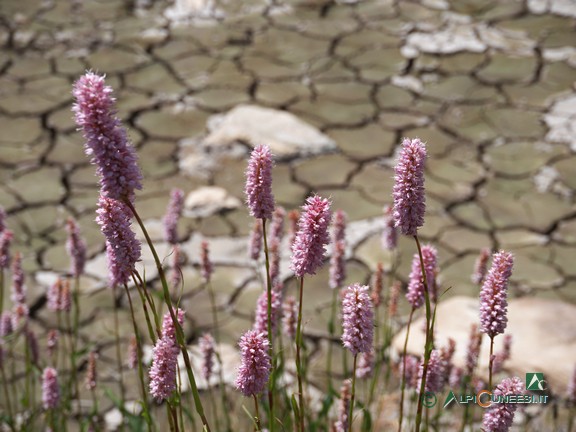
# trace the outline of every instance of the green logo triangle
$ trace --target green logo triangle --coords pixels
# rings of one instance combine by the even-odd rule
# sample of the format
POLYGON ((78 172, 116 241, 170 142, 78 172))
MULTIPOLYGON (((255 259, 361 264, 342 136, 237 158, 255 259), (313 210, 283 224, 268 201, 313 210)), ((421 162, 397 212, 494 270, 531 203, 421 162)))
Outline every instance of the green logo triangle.
POLYGON ((451 390, 449 394, 447 396, 444 403, 443 408, 445 408, 450 405, 455 400, 458 405, 459 403, 456 397, 456 396, 452 390, 451 390))

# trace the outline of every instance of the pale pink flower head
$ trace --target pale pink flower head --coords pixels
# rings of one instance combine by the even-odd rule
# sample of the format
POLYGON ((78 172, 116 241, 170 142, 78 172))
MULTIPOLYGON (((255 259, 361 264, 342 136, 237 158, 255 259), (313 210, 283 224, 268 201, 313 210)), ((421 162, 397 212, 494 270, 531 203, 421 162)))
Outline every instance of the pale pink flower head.
POLYGON ((306 198, 307 199, 298 223, 298 231, 292 245, 292 252, 291 269, 297 277, 302 277, 306 274, 314 274, 323 264, 325 252, 325 247, 329 242, 329 236, 328 229, 331 219, 330 201, 317 195, 306 198))
POLYGON ((383 282, 384 270, 383 263, 379 262, 376 270, 373 277, 373 286, 371 295, 373 303, 375 308, 379 307, 382 303, 383 299, 383 282))
POLYGON ((476 259, 473 273, 471 277, 472 282, 479 285, 482 284, 486 275, 488 261, 490 257, 490 249, 486 248, 481 250, 480 254, 476 259))
POLYGON ((501 372, 503 368, 505 361, 509 359, 511 354, 511 350, 512 336, 511 334, 505 334, 504 338, 502 350, 494 355, 494 359, 492 369, 494 374, 501 372))
POLYGON ((138 340, 135 335, 131 335, 128 354, 128 365, 129 369, 136 369, 138 366, 139 359, 138 340))
MULTIPOLYGON (((485 432, 508 432, 512 426, 516 409, 520 405, 502 402, 500 403, 495 403, 487 409, 484 413, 482 425, 485 432)), ((500 397, 514 395, 521 395, 525 393, 524 384, 521 379, 517 377, 505 378, 501 383, 497 385, 493 392, 493 396, 496 400, 500 397)))
POLYGON ((358 284, 353 284, 347 288, 342 301, 342 319, 343 333, 342 338, 343 344, 354 355, 361 353, 366 353, 372 349, 373 339, 373 306, 369 291, 369 287, 358 284))
POLYGON ((10 249, 13 239, 13 233, 10 229, 5 229, 0 232, 0 270, 9 268, 11 262, 10 249))
POLYGON ((161 401, 170 397, 172 393, 176 388, 177 364, 177 360, 179 351, 178 347, 171 338, 164 336, 157 340, 153 349, 152 364, 149 374, 150 380, 150 393, 157 401, 161 401))
MULTIPOLYGON (((439 350, 433 349, 430 355, 426 377, 425 391, 429 392, 438 393, 442 392, 445 383, 447 379, 446 374, 446 363, 439 350)), ((423 363, 421 363, 419 369, 418 378, 420 383, 423 376, 423 363)))
POLYGON ((24 303, 20 303, 15 305, 14 305, 11 316, 12 320, 12 325, 13 331, 16 331, 20 326, 25 327, 28 325, 29 310, 28 306, 24 303))
POLYGON ((200 252, 201 260, 200 264, 201 268, 201 274, 203 279, 207 284, 210 280, 214 270, 213 265, 210 259, 209 245, 207 241, 203 240, 201 243, 201 254, 200 252))
POLYGON ((58 346, 59 334, 58 330, 54 329, 52 329, 48 332, 47 337, 47 343, 46 341, 47 352, 49 356, 52 356, 55 350, 56 350, 58 346))
POLYGON ((493 255, 492 266, 484 281, 480 294, 480 313, 481 331, 492 338, 505 331, 507 323, 507 296, 508 284, 512 271, 514 259, 512 253, 501 251, 493 255))
POLYGON ((129 282, 130 277, 135 269, 136 262, 140 259, 141 253, 141 245, 135 234, 131 228, 132 213, 128 206, 123 202, 100 195, 98 205, 96 222, 97 222, 106 240, 106 251, 109 273, 109 278, 111 286, 122 285, 129 282))
MULTIPOLYGON (((268 320, 267 311, 268 301, 267 291, 263 291, 257 300, 255 318, 253 329, 259 333, 263 333, 268 334, 268 320)), ((273 289, 271 292, 271 316, 272 320, 271 324, 272 334, 274 334, 282 312, 282 295, 281 291, 273 289)))
POLYGON ((284 222, 286 215, 286 211, 282 206, 277 206, 274 211, 270 228, 270 237, 271 241, 276 239, 280 243, 284 236, 284 222))
POLYGON ((576 406, 576 366, 575 366, 571 377, 567 387, 567 400, 570 406, 572 407, 576 406))
POLYGON ((135 189, 142 189, 142 175, 137 163, 136 153, 129 141, 125 130, 116 116, 115 101, 112 88, 105 85, 104 77, 88 71, 75 82, 73 92, 76 101, 72 109, 75 115, 76 124, 82 129, 85 140, 86 154, 91 157, 91 163, 96 165, 101 187, 102 194, 112 199, 133 201, 135 189))
MULTIPOLYGON (((161 337, 171 339, 175 344, 177 340, 176 337, 176 332, 175 325, 172 319, 170 312, 166 312, 163 317, 163 320, 161 333, 161 337)), ((179 308, 175 308, 174 312, 180 325, 183 326, 184 322, 185 312, 179 308)))
POLYGON ((79 277, 83 273, 86 260, 86 244, 80 234, 80 231, 78 225, 74 219, 68 218, 66 226, 68 236, 66 244, 66 248, 69 256, 71 259, 71 272, 75 277, 79 277))
POLYGON ((1 205, 0 207, 0 233, 4 231, 6 228, 6 220, 7 216, 5 210, 1 205))
POLYGON ((351 397, 352 384, 350 379, 346 379, 343 383, 341 387, 340 394, 340 399, 338 411, 338 419, 334 426, 337 432, 347 432, 349 428, 349 420, 351 397))
POLYGON ((266 388, 269 378, 271 367, 271 362, 269 354, 269 342, 265 333, 259 333, 254 330, 248 330, 241 338, 239 342, 241 353, 241 364, 238 370, 238 375, 235 382, 236 388, 246 397, 257 395, 263 392, 266 388))
POLYGON ((42 377, 42 401, 44 409, 53 409, 57 408, 59 403, 60 397, 60 391, 58 381, 58 375, 56 370, 52 367, 48 367, 44 369, 42 377))
POLYGON ((0 337, 4 338, 4 337, 8 336, 13 333, 13 329, 12 314, 8 311, 4 311, 0 316, 0 337))
POLYGON ((39 356, 39 350, 38 341, 35 332, 29 328, 25 329, 25 334, 28 350, 29 356, 31 364, 38 366, 39 356))
POLYGON ((342 286, 346 277, 346 245, 344 240, 340 240, 333 244, 333 251, 330 259, 329 274, 329 285, 331 289, 336 289, 342 286))
POLYGON ((390 296, 388 304, 388 314, 391 319, 397 315, 398 309, 398 300, 400 295, 401 285, 401 281, 395 281, 392 285, 390 289, 390 296))
POLYGON ((373 346, 370 351, 360 354, 358 358, 358 363, 356 371, 356 377, 360 379, 364 379, 369 378, 372 374, 374 367, 375 355, 375 351, 373 346))
POLYGON ((278 282, 280 276, 280 272, 281 250, 280 243, 277 238, 272 238, 269 244, 269 262, 270 260, 269 270, 271 282, 274 283, 278 282))
POLYGON ((262 225, 260 220, 254 220, 253 228, 252 228, 249 239, 249 253, 251 259, 257 261, 259 258, 262 250, 263 238, 262 225))
POLYGON ((92 390, 96 388, 97 380, 97 373, 96 364, 97 354, 95 351, 91 351, 89 355, 87 370, 85 385, 87 390, 92 390))
POLYGON ((404 376, 407 385, 412 388, 416 388, 418 383, 418 379, 420 364, 420 360, 416 357, 411 355, 407 355, 401 358, 400 365, 400 372, 402 376, 404 376))
POLYGON ((417 234, 417 229, 424 224, 425 204, 424 172, 424 168, 426 157, 426 151, 425 144, 418 139, 411 140, 405 137, 402 144, 403 147, 400 153, 399 158, 395 167, 395 183, 393 189, 393 198, 394 204, 393 211, 393 215, 395 222, 395 226, 399 228, 402 234, 413 236, 417 234))
POLYGON ((274 199, 272 192, 272 168, 273 164, 271 152, 269 146, 259 145, 252 150, 246 173, 246 184, 245 189, 250 215, 259 219, 270 219, 275 206, 274 199))
MULTIPOLYGON (((415 310, 424 304, 425 297, 424 286, 421 264, 419 255, 417 252, 413 257, 407 292, 405 297, 415 310)), ((428 287, 428 293, 433 301, 435 298, 435 284, 437 268, 437 252, 435 248, 428 245, 422 246, 422 253, 427 281, 428 287)))
POLYGON ((184 204, 184 193, 181 189, 175 188, 171 192, 169 202, 166 213, 163 218, 164 232, 164 239, 171 244, 175 244, 179 242, 177 228, 178 222, 181 216, 184 204))
POLYGON ((291 210, 288 214, 289 228, 288 233, 289 231, 289 244, 291 248, 295 240, 298 229, 298 223, 300 215, 299 211, 295 209, 296 210, 291 210))
POLYGON ((202 373, 206 381, 209 381, 212 375, 213 371, 215 352, 215 342, 213 337, 209 333, 205 333, 199 340, 199 348, 201 352, 202 356, 202 373))
POLYGON ((283 305, 283 317, 282 321, 284 334, 291 339, 295 339, 297 322, 297 304, 296 300, 293 296, 289 296, 285 298, 283 305))
POLYGON ((478 330, 478 326, 472 323, 470 331, 470 337, 468 343, 466 354, 465 371, 467 376, 472 376, 475 369, 477 365, 481 347, 482 339, 482 334, 478 330))
POLYGON ((393 250, 397 248, 398 236, 398 231, 395 225, 395 221, 393 215, 393 207, 388 205, 383 208, 384 218, 384 227, 382 235, 382 245, 385 250, 393 250))
POLYGON ((12 284, 11 299, 14 304, 24 304, 26 301, 26 287, 24 283, 25 278, 24 273, 22 267, 22 260, 20 252, 16 252, 12 265, 12 284))

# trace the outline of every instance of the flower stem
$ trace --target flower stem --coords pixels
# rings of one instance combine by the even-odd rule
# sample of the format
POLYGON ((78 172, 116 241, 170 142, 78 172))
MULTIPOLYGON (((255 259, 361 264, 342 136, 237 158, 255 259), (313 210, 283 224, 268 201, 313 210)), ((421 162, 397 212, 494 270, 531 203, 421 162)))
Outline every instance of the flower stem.
POLYGON ((304 410, 305 412, 304 398, 302 380, 302 371, 301 356, 300 352, 302 343, 302 331, 301 327, 302 317, 303 295, 304 278, 300 277, 299 294, 299 308, 296 333, 296 363, 299 397, 299 414, 300 416, 297 421, 300 432, 304 432, 304 410))
POLYGON ((262 431, 260 418, 259 411, 259 406, 257 397, 254 393, 253 398, 255 405, 255 415, 254 419, 256 424, 256 431, 262 431))
POLYGON ((177 341, 180 346, 182 352, 193 397, 196 410, 201 419, 206 432, 212 432, 205 414, 194 375, 192 369, 191 363, 185 341, 183 331, 174 310, 165 274, 163 270, 162 265, 151 239, 142 220, 131 202, 127 199, 125 203, 130 208, 136 219, 144 235, 153 255, 154 259, 162 285, 164 299, 167 305, 171 317, 175 327, 175 332, 177 341))
POLYGON ((493 364, 494 360, 493 356, 494 346, 494 336, 490 336, 490 344, 489 365, 489 380, 488 387, 489 391, 492 391, 493 373, 493 364))
POLYGON ((149 432, 152 430, 152 423, 146 390, 146 387, 144 381, 144 376, 142 364, 142 360, 143 356, 141 348, 140 337, 136 319, 132 301, 130 293, 127 284, 123 284, 128 298, 134 331, 138 356, 138 373, 142 395, 143 409, 143 415, 146 421, 148 428, 149 432))
POLYGON ((276 373, 274 371, 275 366, 274 357, 272 326, 272 283, 270 275, 270 265, 269 254, 266 230, 266 219, 262 217, 262 231, 264 244, 265 260, 267 295, 267 326, 269 346, 269 354, 272 364, 271 378, 269 382, 268 401, 269 399, 269 426, 270 432, 275 432, 274 398, 276 373))
POLYGON ((328 348, 327 363, 327 374, 330 393, 333 389, 332 376, 332 365, 333 347, 332 338, 334 337, 335 329, 336 308, 337 302, 338 288, 332 290, 333 294, 332 295, 331 311, 330 318, 328 324, 328 329, 330 337, 328 348))
POLYGON ((403 352, 403 365, 401 383, 401 391, 400 404, 399 421, 398 432, 401 432, 402 428, 404 408, 404 398, 406 383, 406 362, 407 348, 412 320, 415 309, 412 307, 409 317, 404 345, 403 352))
POLYGON ((114 287, 112 298, 113 299, 114 319, 114 330, 116 345, 116 355, 118 364, 119 372, 119 380, 121 399, 122 409, 124 409, 125 399, 125 391, 123 375, 123 368, 121 352, 120 343, 119 328, 119 324, 118 309, 116 304, 115 289, 114 287))
POLYGON ((351 395, 349 415, 348 422, 348 432, 352 432, 353 414, 355 398, 356 371, 357 361, 358 354, 355 354, 354 357, 353 361, 352 380, 352 384, 351 395))
POLYGON ((424 357, 422 377, 419 392, 416 418, 415 431, 419 432, 422 420, 423 406, 423 397, 426 386, 427 375, 430 357, 432 349, 432 343, 433 325, 431 317, 431 311, 430 296, 428 290, 428 286, 420 242, 417 235, 414 235, 420 260, 423 281, 424 287, 426 315, 426 335, 424 351, 424 357))

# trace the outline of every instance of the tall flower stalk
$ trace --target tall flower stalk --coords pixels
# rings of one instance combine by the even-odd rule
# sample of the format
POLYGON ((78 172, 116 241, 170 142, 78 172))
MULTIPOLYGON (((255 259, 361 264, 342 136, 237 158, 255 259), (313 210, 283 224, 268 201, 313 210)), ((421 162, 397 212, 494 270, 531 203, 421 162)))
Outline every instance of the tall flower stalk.
MULTIPOLYGON (((104 77, 87 71, 74 85, 73 94, 76 100, 73 109, 77 125, 82 129, 85 140, 86 153, 90 157, 91 163, 95 165, 101 188, 101 200, 113 200, 120 204, 109 203, 105 205, 111 209, 125 205, 137 221, 142 230, 153 255, 162 286, 163 296, 168 308, 169 314, 174 324, 176 339, 183 356, 196 410, 202 420, 204 428, 210 432, 210 428, 203 409, 193 372, 182 329, 174 310, 165 274, 160 260, 144 224, 134 207, 135 191, 142 188, 142 175, 137 163, 136 151, 130 144, 125 130, 116 116, 115 103, 111 87, 105 85, 104 77)), ((126 272, 132 261, 133 253, 126 244, 118 243, 122 248, 124 258, 128 258, 128 262, 118 261, 110 268, 112 284, 126 284, 132 272, 126 272)), ((111 256, 121 257, 117 251, 108 248, 115 243, 107 236, 107 253, 111 256)), ((114 240, 122 241, 126 239, 119 237, 114 240)))
MULTIPOLYGON (((246 182, 245 186, 246 202, 248 206, 250 215, 261 221, 261 231, 264 244, 266 277, 267 309, 267 335, 269 344, 270 358, 274 360, 274 350, 272 326, 272 281, 270 273, 270 260, 267 235, 266 230, 266 221, 272 218, 275 206, 274 197, 272 193, 272 169, 273 165, 272 154, 268 146, 258 145, 252 150, 246 173, 246 182)), ((274 379, 270 381, 268 395, 270 409, 269 420, 269 427, 271 432, 275 431, 274 397, 275 387, 274 379)))
POLYGON ((485 279, 480 294, 480 314, 481 332, 488 335, 490 339, 489 378, 489 389, 492 389, 492 377, 494 358, 493 353, 495 336, 504 333, 507 323, 507 292, 509 280, 512 273, 514 258, 512 254, 503 250, 493 255, 492 266, 485 279))
MULTIPOLYGON (((419 227, 423 226, 425 210, 424 168, 426 157, 426 151, 425 144, 418 139, 411 140, 407 138, 403 140, 402 147, 395 169, 395 183, 393 189, 393 216, 396 226, 403 235, 412 236, 415 240, 418 252, 423 283, 424 287, 429 287, 420 243, 417 232, 419 227)), ((428 289, 424 289, 424 300, 426 312, 426 339, 424 352, 423 375, 418 400, 415 431, 419 432, 422 419, 422 396, 425 388, 428 365, 432 348, 432 336, 433 332, 430 299, 428 289)), ((401 401, 399 431, 402 425, 402 413, 403 401, 401 401)))
POLYGON ((330 201, 317 195, 308 198, 302 208, 302 212, 298 221, 298 229, 292 245, 291 269, 299 280, 299 292, 298 315, 296 334, 296 367, 297 371, 299 404, 297 421, 299 431, 304 432, 305 407, 302 381, 303 375, 303 370, 301 356, 302 340, 302 315, 304 280, 305 274, 314 275, 324 262, 325 248, 329 241, 328 227, 332 216, 330 208, 330 201))
POLYGON ((343 331, 342 340, 344 347, 348 349, 353 355, 353 361, 352 380, 350 404, 350 413, 348 419, 348 431, 352 432, 353 414, 355 395, 356 374, 358 355, 361 353, 368 354, 373 348, 373 328, 374 324, 373 313, 373 306, 368 286, 362 286, 359 284, 353 284, 347 288, 342 303, 342 323, 343 331))

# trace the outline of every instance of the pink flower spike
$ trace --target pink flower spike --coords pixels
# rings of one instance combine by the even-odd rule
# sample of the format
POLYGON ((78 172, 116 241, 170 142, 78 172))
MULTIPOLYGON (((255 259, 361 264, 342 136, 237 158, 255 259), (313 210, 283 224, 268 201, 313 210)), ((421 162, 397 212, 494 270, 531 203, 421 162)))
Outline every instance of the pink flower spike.
POLYGON ((315 194, 307 199, 298 223, 298 230, 292 248, 291 269, 297 277, 302 277, 306 274, 314 275, 324 262, 325 248, 329 241, 328 227, 331 219, 330 201, 315 194))
POLYGON ((344 347, 350 350, 353 355, 370 351, 373 343, 373 307, 369 292, 368 286, 362 286, 359 284, 353 284, 347 288, 342 303, 342 320, 343 332, 342 339, 344 347))
MULTIPOLYGON (((259 333, 263 333, 268 334, 267 297, 267 292, 263 290, 257 301, 255 319, 253 329, 259 333)), ((271 316, 272 320, 271 324, 272 334, 274 334, 282 311, 282 293, 274 288, 271 292, 271 316)))
POLYGON ((12 314, 8 311, 4 311, 0 316, 0 337, 3 338, 13 333, 13 329, 12 314))
POLYGON ((395 222, 395 226, 399 228, 402 234, 411 236, 415 236, 419 227, 424 224, 425 202, 424 175, 424 167, 426 156, 426 151, 425 144, 418 139, 412 140, 405 138, 402 144, 403 147, 400 153, 398 161, 395 167, 395 184, 393 188, 393 198, 394 204, 393 211, 393 215, 395 222))
POLYGON ((259 259, 262 249, 263 240, 262 225, 261 221, 257 219, 254 222, 249 241, 249 248, 250 258, 256 261, 259 259))
POLYGON ((150 393, 157 401, 161 401, 170 397, 172 393, 176 388, 177 358, 180 350, 173 340, 168 337, 164 336, 157 340, 153 350, 153 359, 149 374, 150 380, 150 393))
POLYGON ((59 388, 57 371, 53 367, 48 367, 44 369, 42 379, 42 399, 44 410, 53 409, 57 408, 59 403, 60 397, 60 390, 59 388))
POLYGON ((91 163, 97 166, 97 173, 100 178, 102 194, 112 199, 133 201, 135 189, 142 189, 142 175, 138 166, 136 153, 129 141, 125 130, 116 116, 115 105, 112 88, 105 85, 104 77, 88 71, 75 82, 73 92, 76 101, 72 109, 75 115, 76 124, 82 129, 85 140, 86 154, 91 157, 91 163))
MULTIPOLYGON (((436 393, 442 392, 445 383, 447 379, 446 374, 446 364, 439 350, 433 349, 430 356, 427 372, 425 391, 436 393)), ((418 376, 420 381, 423 375, 423 364, 421 362, 418 376)))
POLYGON ((483 283, 487 270, 487 266, 490 255, 490 249, 486 248, 481 250, 480 254, 476 260, 473 273, 471 277, 472 282, 479 285, 483 283))
POLYGON ((91 351, 89 355, 87 370, 85 385, 87 390, 92 390, 96 388, 97 380, 97 373, 96 364, 97 354, 95 351, 91 351))
POLYGON ((385 250, 393 250, 397 248, 398 236, 398 231, 395 225, 395 221, 393 215, 393 207, 386 205, 383 210, 384 216, 384 229, 382 235, 382 245, 385 250))
MULTIPOLYGON (((508 432, 513 424, 514 416, 519 404, 501 403, 495 403, 488 408, 484 413, 482 425, 485 432, 508 432)), ((517 377, 505 378, 501 383, 497 385, 493 392, 493 397, 496 399, 506 396, 515 395, 523 395, 525 391, 523 382, 517 377)))
POLYGON ((245 191, 247 198, 247 204, 249 208, 250 215, 259 219, 270 219, 275 206, 274 199, 272 192, 272 168, 273 164, 271 152, 269 146, 259 145, 252 150, 246 173, 246 182, 245 191))
POLYGON ((203 375, 207 382, 209 382, 212 375, 213 371, 215 352, 215 342, 213 337, 209 333, 205 333, 199 340, 199 348, 201 352, 202 356, 202 371, 203 375))
MULTIPOLYGON (((176 345, 177 341, 176 336, 176 331, 174 322, 172 319, 170 312, 166 312, 163 317, 163 320, 161 333, 161 337, 171 339, 176 345)), ((179 308, 175 308, 174 312, 180 325, 183 326, 184 322, 185 312, 179 308)))
POLYGON ((351 396, 351 380, 347 378, 343 383, 341 387, 340 394, 340 399, 338 411, 338 420, 334 426, 337 432, 348 432, 350 410, 351 396))
POLYGON ((101 195, 98 204, 97 216, 96 221, 106 239, 106 251, 108 263, 110 284, 113 286, 122 285, 128 282, 132 273, 135 269, 136 262, 140 259, 141 253, 141 246, 140 241, 136 239, 135 233, 131 229, 131 224, 132 214, 127 205, 120 201, 101 195))
POLYGON ((275 208, 273 215, 272 222, 270 228, 270 241, 276 240, 280 243, 284 236, 284 220, 286 216, 286 212, 284 208, 280 206, 275 208))
POLYGON ((241 338, 239 342, 241 353, 241 363, 235 383, 236 387, 244 396, 248 397, 260 394, 265 390, 268 382, 271 368, 271 363, 268 350, 269 343, 265 333, 259 333, 254 330, 248 330, 241 338))
POLYGON ((364 379, 369 378, 372 374, 374 366, 375 354, 374 347, 371 350, 365 353, 361 353, 358 358, 358 363, 356 371, 356 377, 360 379, 364 379))
POLYGON ((59 334, 58 330, 53 329, 48 332, 46 346, 48 355, 51 357, 58 346, 59 334))
POLYGON ((24 284, 25 279, 24 274, 22 267, 22 260, 20 252, 16 252, 12 265, 12 290, 11 299, 14 304, 22 304, 26 303, 26 288, 24 284))
POLYGON ((133 370, 137 368, 138 366, 139 357, 138 346, 138 341, 135 335, 132 335, 130 339, 129 351, 128 356, 128 367, 133 370))
POLYGON ((209 252, 209 246, 207 241, 203 240, 201 243, 201 254, 200 252, 201 260, 201 274, 203 279, 205 283, 209 283, 211 279, 211 275, 213 274, 213 265, 210 259, 209 252))
POLYGON ((68 236, 66 244, 66 249, 71 260, 71 272, 74 277, 78 277, 83 273, 86 260, 86 243, 81 237, 79 228, 75 220, 71 218, 69 218, 66 225, 68 236))
POLYGON ((284 300, 283 309, 283 329, 284 333, 287 337, 291 339, 295 339, 296 332, 297 316, 297 305, 296 300, 293 296, 289 296, 284 300))
POLYGON ((178 235, 177 228, 178 222, 181 216, 184 204, 184 193, 181 189, 175 188, 171 190, 170 199, 165 216, 163 217, 164 231, 164 237, 166 241, 173 245, 178 243, 178 235))
POLYGON ((4 229, 0 234, 0 269, 6 269, 10 267, 11 260, 10 253, 10 247, 12 243, 13 239, 13 233, 8 229, 4 229))
POLYGON ((480 294, 480 313, 481 331, 492 338, 505 331, 507 323, 507 292, 509 280, 512 273, 514 258, 512 254, 504 251, 501 251, 493 255, 492 266, 484 281, 480 294))
POLYGON ((382 303, 383 297, 383 284, 384 270, 383 263, 379 262, 376 270, 373 277, 373 286, 371 295, 373 303, 375 308, 379 307, 382 303))

